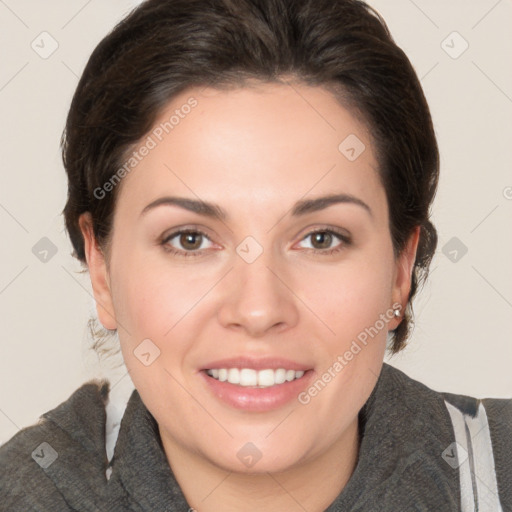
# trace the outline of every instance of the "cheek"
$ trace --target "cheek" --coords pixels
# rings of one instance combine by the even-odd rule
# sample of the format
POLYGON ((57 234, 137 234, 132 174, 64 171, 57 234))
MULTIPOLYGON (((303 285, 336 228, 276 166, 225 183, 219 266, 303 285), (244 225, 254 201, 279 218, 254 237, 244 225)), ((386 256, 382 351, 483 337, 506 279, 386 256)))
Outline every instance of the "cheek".
POLYGON ((303 294, 305 301, 330 330, 334 332, 336 338, 346 340, 354 337, 367 327, 373 325, 381 314, 389 310, 391 303, 393 268, 394 261, 391 247, 379 252, 358 255, 340 264, 318 269, 303 285, 303 294))
POLYGON ((115 285, 113 289, 113 299, 116 317, 133 338, 132 343, 137 343, 138 337, 159 339, 174 324, 172 312, 180 309, 180 296, 182 299, 184 290, 180 288, 180 280, 172 279, 172 276, 166 275, 158 265, 139 256, 133 251, 129 256, 117 259, 112 266, 115 271, 112 276, 112 280, 115 285))
POLYGON ((318 379, 301 397, 302 403, 309 403, 309 418, 328 417, 337 428, 333 430, 335 436, 341 433, 350 419, 360 409, 371 393, 384 358, 388 330, 387 323, 391 318, 390 314, 394 260, 392 246, 383 244, 380 251, 366 251, 358 257, 330 269, 317 272, 303 291, 308 294, 306 301, 321 319, 326 328, 317 349, 317 356, 320 363, 318 367, 318 379), (344 397, 341 403, 340 396, 344 397))
POLYGON ((177 342, 173 334, 181 326, 180 322, 185 318, 196 313, 194 307, 209 290, 218 278, 217 269, 195 267, 190 263, 172 264, 162 255, 134 251, 129 256, 117 261, 115 266, 116 272, 113 276, 115 287, 113 295, 116 317, 130 334, 132 346, 147 338, 153 339, 160 345, 170 338, 177 342))

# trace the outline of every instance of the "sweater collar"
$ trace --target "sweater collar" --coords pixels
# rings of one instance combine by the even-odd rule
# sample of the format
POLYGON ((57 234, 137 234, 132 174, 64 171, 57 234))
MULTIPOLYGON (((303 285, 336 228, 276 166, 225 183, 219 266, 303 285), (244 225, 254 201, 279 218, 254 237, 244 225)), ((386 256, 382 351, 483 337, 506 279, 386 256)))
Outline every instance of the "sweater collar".
POLYGON ((168 463, 161 441, 157 422, 144 405, 136 389, 134 390, 128 402, 121 424, 112 462, 112 473, 108 485, 114 487, 118 482, 130 497, 130 501, 135 501, 142 511, 164 510, 168 512, 187 511, 189 507, 168 463))

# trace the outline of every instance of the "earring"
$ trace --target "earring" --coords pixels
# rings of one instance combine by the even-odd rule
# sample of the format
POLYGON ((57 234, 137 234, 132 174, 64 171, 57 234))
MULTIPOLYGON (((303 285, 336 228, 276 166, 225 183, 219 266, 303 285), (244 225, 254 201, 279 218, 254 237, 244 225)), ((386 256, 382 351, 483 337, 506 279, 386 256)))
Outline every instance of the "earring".
POLYGON ((393 310, 393 313, 395 318, 399 318, 401 315, 400 309, 398 308, 397 308, 393 310))

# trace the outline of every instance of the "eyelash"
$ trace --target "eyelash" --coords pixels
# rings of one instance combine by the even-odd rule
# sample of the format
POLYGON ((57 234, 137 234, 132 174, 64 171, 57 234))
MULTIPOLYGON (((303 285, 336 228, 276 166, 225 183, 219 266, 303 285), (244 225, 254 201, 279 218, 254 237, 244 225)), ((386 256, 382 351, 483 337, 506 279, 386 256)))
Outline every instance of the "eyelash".
MULTIPOLYGON (((340 240, 341 243, 333 249, 308 249, 308 251, 318 254, 326 256, 340 252, 346 246, 350 246, 352 241, 350 236, 330 227, 329 229, 320 229, 314 230, 305 235, 301 240, 302 241, 309 237, 314 235, 317 233, 328 233, 333 235, 340 240)), ((169 241, 178 236, 184 234, 197 234, 202 236, 211 241, 208 235, 199 229, 183 229, 172 233, 164 238, 161 243, 162 246, 165 251, 173 255, 180 257, 194 257, 202 255, 202 251, 198 250, 190 251, 185 251, 177 250, 168 245, 169 241)))

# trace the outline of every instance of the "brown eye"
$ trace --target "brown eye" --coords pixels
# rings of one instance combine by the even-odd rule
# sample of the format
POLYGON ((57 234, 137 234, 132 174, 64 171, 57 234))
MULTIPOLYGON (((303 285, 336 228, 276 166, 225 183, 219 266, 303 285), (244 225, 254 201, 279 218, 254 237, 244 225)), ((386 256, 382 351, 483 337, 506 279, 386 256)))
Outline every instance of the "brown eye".
POLYGON ((166 251, 168 251, 176 255, 189 256, 193 256, 202 254, 203 250, 211 248, 212 244, 208 236, 200 231, 194 230, 180 230, 182 231, 177 231, 164 238, 161 243, 166 251))
POLYGON ((320 255, 324 255, 333 254, 340 251, 350 246, 352 242, 351 237, 348 233, 343 233, 333 229, 323 229, 311 232, 301 240, 302 247, 320 255))
POLYGON ((311 235, 311 242, 312 246, 316 249, 326 249, 330 248, 333 240, 333 235, 326 231, 322 232, 316 232, 311 235))
POLYGON ((201 246, 202 240, 203 235, 199 233, 182 233, 180 236, 179 241, 182 247, 187 250, 196 250, 201 246))

